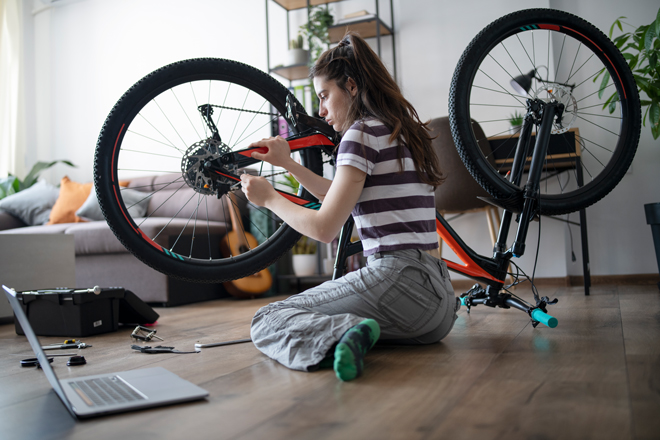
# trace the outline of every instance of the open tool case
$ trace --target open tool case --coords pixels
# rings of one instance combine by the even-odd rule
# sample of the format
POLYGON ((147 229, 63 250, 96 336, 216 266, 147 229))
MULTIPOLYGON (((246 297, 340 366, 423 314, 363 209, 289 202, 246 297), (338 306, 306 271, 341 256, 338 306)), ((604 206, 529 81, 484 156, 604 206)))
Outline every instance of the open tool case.
MULTIPOLYGON (((117 331, 119 324, 148 324, 153 323, 160 317, 154 310, 130 291, 120 287, 101 288, 97 286, 89 289, 79 289, 61 288, 18 292, 17 297, 31 325, 38 336, 53 336, 76 337, 89 336, 108 332, 117 331)), ((15 322, 16 333, 21 335, 25 334, 16 319, 15 322)))

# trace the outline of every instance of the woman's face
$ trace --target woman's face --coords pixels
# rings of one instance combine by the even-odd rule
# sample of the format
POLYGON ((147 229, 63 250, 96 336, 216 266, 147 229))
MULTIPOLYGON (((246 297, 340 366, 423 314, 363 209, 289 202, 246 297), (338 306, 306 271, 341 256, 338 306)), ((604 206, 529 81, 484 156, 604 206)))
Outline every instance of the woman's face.
POLYGON ((340 88, 334 80, 327 80, 324 76, 320 76, 313 79, 315 89, 320 102, 319 109, 319 115, 325 119, 327 123, 331 125, 335 131, 342 132, 352 98, 357 95, 357 88, 355 83, 350 77, 345 84, 348 91, 340 88))

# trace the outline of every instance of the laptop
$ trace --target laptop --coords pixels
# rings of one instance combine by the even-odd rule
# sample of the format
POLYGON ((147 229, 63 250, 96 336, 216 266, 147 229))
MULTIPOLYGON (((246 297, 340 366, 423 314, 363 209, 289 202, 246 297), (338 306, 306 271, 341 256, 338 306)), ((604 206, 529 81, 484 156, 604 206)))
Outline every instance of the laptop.
POLYGON ((207 391, 181 378, 175 374, 161 367, 149 368, 59 380, 49 361, 16 296, 15 290, 2 285, 3 288, 13 310, 49 382, 69 412, 76 418, 86 418, 189 401, 202 399, 210 395, 207 391))

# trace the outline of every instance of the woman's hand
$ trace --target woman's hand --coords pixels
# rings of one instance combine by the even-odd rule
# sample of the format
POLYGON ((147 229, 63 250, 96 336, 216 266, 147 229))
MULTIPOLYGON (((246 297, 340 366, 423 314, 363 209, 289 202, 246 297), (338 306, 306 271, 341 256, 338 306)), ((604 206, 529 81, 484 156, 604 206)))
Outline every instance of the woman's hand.
POLYGON ((253 152, 252 157, 259 160, 265 161, 275 166, 278 166, 286 169, 288 164, 290 164, 293 160, 290 155, 291 153, 290 147, 287 141, 279 135, 275 137, 265 138, 260 141, 250 144, 248 148, 265 147, 269 150, 265 153, 253 152))
POLYGON ((278 195, 272 185, 263 177, 253 176, 249 174, 241 174, 241 185, 242 189, 249 201, 258 206, 264 206, 269 199, 278 195))

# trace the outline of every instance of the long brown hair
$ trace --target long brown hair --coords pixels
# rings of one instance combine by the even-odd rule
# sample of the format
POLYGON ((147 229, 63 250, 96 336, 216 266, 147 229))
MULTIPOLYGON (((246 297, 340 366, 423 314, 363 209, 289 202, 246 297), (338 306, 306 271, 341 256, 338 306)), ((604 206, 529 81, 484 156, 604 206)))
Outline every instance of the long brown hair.
POLYGON ((432 139, 427 127, 429 123, 423 123, 414 108, 403 96, 399 88, 378 56, 360 35, 348 32, 337 46, 324 52, 318 59, 310 71, 310 78, 323 77, 327 80, 334 80, 339 87, 348 93, 346 85, 348 78, 352 78, 357 85, 358 93, 351 101, 343 131, 344 132, 355 122, 372 116, 384 123, 391 131, 390 142, 398 140, 398 160, 403 170, 404 144, 410 150, 416 171, 421 181, 437 188, 445 179, 440 169, 437 157, 431 143, 432 139))

